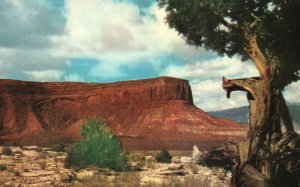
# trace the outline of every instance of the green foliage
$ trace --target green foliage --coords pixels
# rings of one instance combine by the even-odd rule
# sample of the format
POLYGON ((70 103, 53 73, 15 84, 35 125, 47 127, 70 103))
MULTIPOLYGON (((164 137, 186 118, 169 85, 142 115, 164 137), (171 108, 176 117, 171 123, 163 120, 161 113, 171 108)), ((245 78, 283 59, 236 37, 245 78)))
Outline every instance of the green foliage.
POLYGON ((14 176, 18 177, 21 176, 20 172, 19 171, 15 171, 14 174, 14 176))
POLYGON ((288 84, 299 79, 300 61, 299 62, 300 55, 299 51, 300 47, 300 23, 298 19, 300 16, 300 1, 286 0, 288 1, 276 0, 269 0, 265 1, 249 0, 245 1, 235 0, 157 0, 160 6, 165 8, 167 14, 166 21, 170 27, 175 29, 190 45, 201 46, 215 51, 222 55, 226 54, 231 57, 236 54, 241 55, 244 60, 250 58, 249 54, 251 54, 252 49, 250 45, 255 37, 260 50, 266 58, 268 63, 272 65, 273 77, 272 87, 283 89, 288 84))
POLYGON ((0 171, 4 171, 8 169, 7 168, 5 165, 1 164, 0 165, 0 171))
POLYGON ((79 166, 83 167, 93 165, 91 166, 103 167, 107 167, 118 171, 122 171, 127 168, 125 156, 122 150, 118 141, 114 136, 110 130, 106 126, 104 122, 96 119, 90 119, 85 122, 82 126, 81 131, 81 136, 83 137, 83 141, 77 144, 69 151, 66 165, 75 166, 79 166))
POLYGON ((12 155, 12 149, 10 147, 6 146, 2 147, 2 154, 9 156, 12 155))
POLYGON ((171 161, 172 157, 166 149, 163 149, 161 152, 156 158, 157 161, 163 163, 171 163, 171 161))

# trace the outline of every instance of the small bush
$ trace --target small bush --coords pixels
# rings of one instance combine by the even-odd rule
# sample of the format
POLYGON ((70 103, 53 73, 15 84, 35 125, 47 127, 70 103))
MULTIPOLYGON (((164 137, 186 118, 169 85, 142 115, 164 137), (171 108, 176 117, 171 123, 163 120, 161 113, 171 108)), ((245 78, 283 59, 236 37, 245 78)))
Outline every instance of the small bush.
POLYGON ((171 163, 171 161, 172 157, 166 149, 163 149, 161 152, 156 158, 157 161, 163 163, 171 163))
POLYGON ((16 171, 15 170, 14 175, 18 177, 21 176, 20 173, 21 172, 16 171))
POLYGON ((52 150, 56 152, 65 152, 66 150, 66 144, 65 143, 61 143, 52 147, 52 150))
POLYGON ((39 163, 40 169, 45 170, 47 166, 47 164, 45 160, 43 160, 43 161, 39 163))
POLYGON ((4 146, 6 147, 2 147, 2 154, 9 156, 12 155, 12 149, 10 147, 4 146))
POLYGON ((114 136, 110 130, 108 129, 103 121, 94 119, 86 121, 81 127, 81 136, 83 137, 83 141, 75 145, 68 153, 66 160, 65 166, 76 166, 83 167, 90 166, 103 167, 107 167, 119 171, 124 171, 127 167, 125 156, 118 141, 114 136))
POLYGON ((1 164, 0 165, 0 171, 5 171, 7 168, 5 165, 1 164))

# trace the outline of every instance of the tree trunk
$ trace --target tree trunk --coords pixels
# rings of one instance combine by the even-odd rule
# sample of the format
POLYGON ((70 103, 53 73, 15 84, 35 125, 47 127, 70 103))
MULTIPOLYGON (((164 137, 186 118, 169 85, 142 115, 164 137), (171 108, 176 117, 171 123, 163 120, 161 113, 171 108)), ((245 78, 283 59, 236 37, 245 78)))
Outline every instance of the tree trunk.
MULTIPOLYGON (((227 92, 227 96, 230 97, 230 92, 238 90, 241 91, 246 91, 249 103, 249 131, 247 141, 247 143, 242 145, 247 145, 248 149, 243 148, 239 150, 247 150, 247 159, 243 158, 244 162, 240 164, 236 171, 235 182, 237 186, 277 186, 278 180, 276 176, 278 173, 278 169, 279 165, 283 170, 288 166, 284 166, 277 160, 280 160, 280 156, 277 144, 282 139, 282 135, 280 121, 280 117, 282 117, 288 133, 294 133, 293 125, 285 102, 280 90, 275 90, 270 87, 271 79, 272 78, 264 77, 264 79, 256 78, 237 79, 231 80, 223 78, 223 87, 227 92)), ((245 155, 245 153, 239 153, 241 154, 245 155)))

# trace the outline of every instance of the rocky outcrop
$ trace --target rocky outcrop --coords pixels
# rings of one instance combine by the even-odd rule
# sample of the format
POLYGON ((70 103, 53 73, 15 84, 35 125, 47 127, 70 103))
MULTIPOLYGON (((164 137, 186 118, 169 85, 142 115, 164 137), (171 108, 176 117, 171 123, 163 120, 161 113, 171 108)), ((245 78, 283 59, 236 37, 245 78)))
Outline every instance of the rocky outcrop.
MULTIPOLYGON (((122 172, 117 172, 107 168, 90 167, 84 168, 64 168, 66 156, 68 155, 64 152, 58 152, 48 148, 34 146, 10 147, 11 152, 10 156, 2 153, 3 147, 0 146, 0 186, 5 187, 20 186, 24 187, 57 186, 62 187, 85 186, 140 186, 144 187, 155 186, 205 186, 209 187, 222 186, 228 186, 231 173, 219 168, 210 168, 201 166, 191 163, 159 163, 154 160, 145 160, 145 157, 154 157, 154 155, 148 155, 139 151, 140 157, 134 151, 128 155, 128 160, 129 166, 128 171, 122 172)), ((175 159, 178 156, 174 155, 175 159)))
POLYGON ((228 119, 212 117, 197 107, 193 104, 192 93, 188 81, 169 77, 161 77, 152 79, 101 84, 97 83, 51 82, 44 83, 38 82, 29 82, 10 80, 0 80, 0 140, 2 144, 6 143, 23 144, 44 144, 75 141, 79 139, 80 124, 86 119, 91 118, 100 118, 105 120, 116 136, 122 140, 124 146, 128 148, 134 147, 138 149, 143 147, 156 148, 160 146, 169 148, 176 147, 179 141, 181 146, 187 144, 189 149, 197 142, 199 145, 199 140, 209 140, 213 139, 223 141, 227 136, 241 137, 247 133, 244 127, 228 119))

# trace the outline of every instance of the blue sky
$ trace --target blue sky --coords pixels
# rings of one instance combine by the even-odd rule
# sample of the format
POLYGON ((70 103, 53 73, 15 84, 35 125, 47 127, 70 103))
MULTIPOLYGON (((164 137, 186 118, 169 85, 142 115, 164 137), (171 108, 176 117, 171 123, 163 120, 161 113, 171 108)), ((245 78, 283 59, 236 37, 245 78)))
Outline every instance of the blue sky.
MULTIPOLYGON (((186 45, 182 38, 175 31, 168 28, 164 21, 165 11, 159 8, 154 0, 19 0, 0 0, 0 78, 36 81, 70 81, 93 82, 111 82, 136 79, 141 79, 162 76, 171 76, 190 80, 192 88, 195 104, 206 111, 235 107, 248 104, 243 93, 235 93, 229 101, 225 96, 225 92, 221 88, 221 76, 232 78, 256 76, 257 72, 251 62, 242 62, 238 56, 231 58, 217 56, 214 52, 186 45)), ((286 89, 285 96, 289 102, 298 102, 300 83, 294 83, 286 89)))

